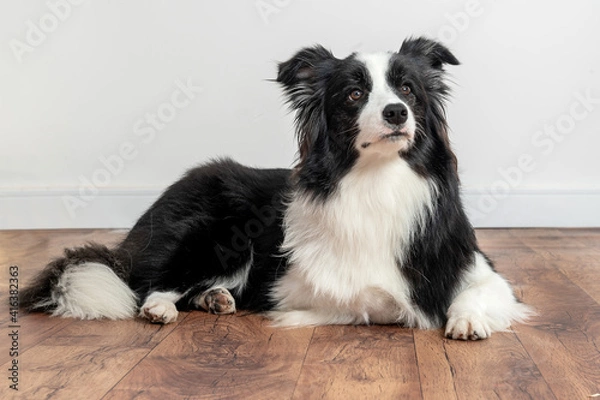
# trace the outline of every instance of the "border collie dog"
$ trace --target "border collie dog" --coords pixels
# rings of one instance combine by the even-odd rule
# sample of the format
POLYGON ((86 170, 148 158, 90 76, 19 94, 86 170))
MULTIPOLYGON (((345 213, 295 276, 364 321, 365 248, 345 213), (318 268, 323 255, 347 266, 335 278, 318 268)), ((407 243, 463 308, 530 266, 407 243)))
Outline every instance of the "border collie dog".
POLYGON ((449 145, 444 106, 447 95, 444 66, 460 63, 442 44, 425 38, 406 39, 397 53, 355 54, 340 60, 320 45, 303 49, 288 61, 279 64, 277 79, 295 113, 300 155, 294 169, 252 169, 225 158, 193 169, 166 191, 139 220, 120 244, 112 249, 94 243, 65 251, 64 256, 52 261, 22 294, 21 307, 66 317, 124 319, 138 315, 158 324, 176 321, 179 310, 203 309, 216 314, 233 314, 237 308, 267 314, 275 326, 294 327, 333 324, 397 324, 407 327, 430 329, 444 326, 446 337, 465 340, 483 339, 531 315, 530 309, 515 298, 512 289, 478 247, 473 229, 462 208, 455 159, 449 145))

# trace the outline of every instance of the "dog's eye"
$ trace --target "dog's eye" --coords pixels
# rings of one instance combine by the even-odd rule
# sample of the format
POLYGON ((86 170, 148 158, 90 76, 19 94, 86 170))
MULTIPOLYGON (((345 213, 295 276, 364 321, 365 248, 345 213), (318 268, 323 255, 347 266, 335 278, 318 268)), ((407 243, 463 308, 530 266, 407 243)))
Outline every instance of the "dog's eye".
POLYGON ((411 91, 410 87, 406 85, 402 85, 400 88, 401 95, 402 94, 406 96, 410 94, 411 92, 411 91))
POLYGON ((359 100, 363 95, 364 94, 363 91, 362 91, 358 89, 355 89, 350 92, 349 97, 350 100, 355 101, 359 100))

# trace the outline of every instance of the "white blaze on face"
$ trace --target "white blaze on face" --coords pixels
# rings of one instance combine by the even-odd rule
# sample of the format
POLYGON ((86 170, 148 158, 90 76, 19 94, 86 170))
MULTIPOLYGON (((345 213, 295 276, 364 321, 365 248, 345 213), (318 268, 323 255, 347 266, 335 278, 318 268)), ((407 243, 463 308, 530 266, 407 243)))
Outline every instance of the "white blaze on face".
POLYGON ((390 85, 387 78, 389 69, 391 53, 377 53, 373 54, 359 54, 357 59, 365 64, 373 86, 368 94, 367 102, 358 119, 358 123, 360 131, 356 141, 356 148, 362 153, 368 152, 381 153, 396 153, 407 148, 414 137, 416 126, 414 115, 408 104, 401 99, 390 85), (404 125, 398 130, 384 120, 383 111, 387 105, 402 103, 408 109, 408 118, 404 125), (403 136, 387 136, 396 133, 401 132, 403 136))

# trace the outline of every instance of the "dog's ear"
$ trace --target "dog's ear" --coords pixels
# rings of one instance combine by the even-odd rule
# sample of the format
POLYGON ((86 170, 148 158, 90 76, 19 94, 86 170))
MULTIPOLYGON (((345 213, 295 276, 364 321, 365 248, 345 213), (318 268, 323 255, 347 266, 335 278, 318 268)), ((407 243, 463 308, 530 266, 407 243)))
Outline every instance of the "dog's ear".
POLYGON ((429 65, 433 68, 441 70, 444 64, 459 65, 458 59, 452 54, 448 48, 436 41, 423 37, 416 38, 409 38, 404 40, 398 53, 416 57, 422 57, 426 59, 429 65))
MULTIPOLYGON (((454 65, 459 65, 458 59, 452 54, 448 48, 436 41, 423 37, 409 38, 404 41, 399 51, 400 54, 421 59, 430 67, 438 71, 443 72, 443 68, 445 64, 454 65)), ((447 125, 446 125, 443 102, 449 90, 445 83, 442 80, 442 75, 439 75, 429 80, 435 84, 435 89, 430 97, 430 103, 436 123, 435 129, 447 149, 450 158, 450 162, 457 172, 457 159, 451 148, 447 125)))
POLYGON ((302 89, 310 89, 311 84, 313 84, 318 76, 320 69, 334 61, 336 59, 330 51, 319 45, 302 49, 289 60, 285 62, 279 63, 278 70, 277 82, 283 86, 291 97, 295 88, 302 89))
POLYGON ((330 51, 318 45, 313 47, 302 49, 289 60, 279 64, 277 82, 282 85, 291 108, 296 110, 296 132, 299 148, 299 159, 298 167, 304 164, 319 133, 326 128, 323 104, 327 78, 333 70, 333 66, 337 60, 330 51))

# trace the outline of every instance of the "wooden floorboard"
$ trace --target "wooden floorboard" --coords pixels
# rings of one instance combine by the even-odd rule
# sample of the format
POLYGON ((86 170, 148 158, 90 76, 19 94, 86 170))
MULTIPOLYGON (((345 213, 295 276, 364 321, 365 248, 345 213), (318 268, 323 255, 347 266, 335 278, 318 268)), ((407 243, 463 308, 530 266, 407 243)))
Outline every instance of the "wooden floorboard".
POLYGON ((31 231, 0 231, 0 368, 5 372, 0 381, 0 399, 144 399, 165 398, 214 399, 355 399, 586 399, 600 391, 600 229, 477 230, 480 246, 495 262, 497 270, 513 283, 518 297, 539 312, 528 324, 517 324, 511 332, 496 333, 488 340, 477 342, 457 342, 444 338, 441 330, 424 331, 388 326, 334 326, 304 329, 273 329, 262 316, 242 315, 219 317, 201 312, 180 313, 177 323, 164 326, 150 324, 138 319, 126 321, 79 321, 36 314, 19 316, 18 340, 19 392, 9 389, 11 332, 7 301, 9 266, 18 264, 21 287, 51 258, 59 256, 63 248, 94 240, 104 243, 116 243, 124 236, 124 231, 96 230, 31 231))
MULTIPOLYGON (((586 247, 568 238, 568 231, 547 234, 541 231, 522 232, 514 230, 513 235, 533 250, 539 255, 538 262, 513 270, 514 278, 521 283, 524 301, 537 309, 540 314, 528 324, 517 327, 517 335, 544 376, 558 399, 570 399, 583 398, 599 392, 600 374, 600 304, 583 289, 584 282, 579 279, 571 280, 569 271, 574 271, 581 267, 566 256, 576 250, 587 255, 586 247), (547 251, 553 252, 553 257, 547 257, 547 251)), ((597 282, 600 278, 600 265, 596 264, 596 273, 587 277, 597 282)))
POLYGON ((418 369, 411 330, 385 326, 375 326, 368 328, 352 326, 326 326, 315 329, 294 395, 294 399, 306 399, 310 398, 327 399, 375 398, 386 399, 412 399, 421 397, 418 369))
POLYGON ((284 330, 269 328, 266 320, 257 316, 245 317, 205 315, 198 312, 188 315, 174 331, 149 353, 147 357, 104 398, 109 399, 138 398, 182 398, 189 396, 208 399, 219 398, 265 398, 290 398, 294 390, 311 337, 313 329, 284 330))

